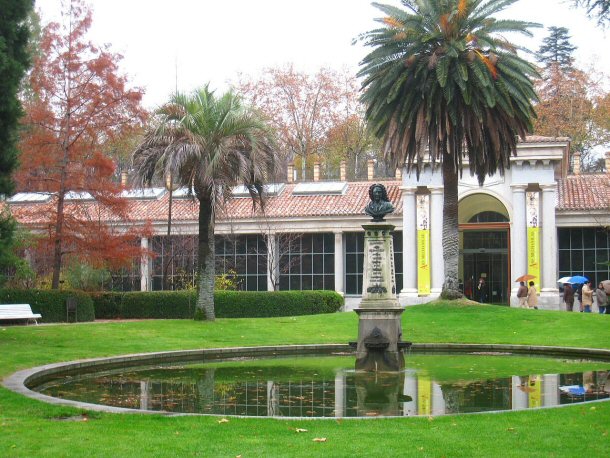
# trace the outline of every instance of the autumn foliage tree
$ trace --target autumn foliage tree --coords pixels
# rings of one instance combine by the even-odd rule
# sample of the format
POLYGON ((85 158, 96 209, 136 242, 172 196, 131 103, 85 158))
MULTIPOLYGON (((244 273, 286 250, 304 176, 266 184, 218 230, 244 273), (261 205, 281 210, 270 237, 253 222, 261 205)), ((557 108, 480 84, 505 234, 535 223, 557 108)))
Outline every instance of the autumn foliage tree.
POLYGON ((608 94, 595 76, 576 68, 565 70, 559 65, 551 65, 542 72, 542 78, 536 82, 536 90, 540 101, 536 106, 537 118, 534 123, 534 134, 548 136, 566 136, 571 138, 571 152, 580 152, 583 168, 588 169, 595 165, 594 147, 606 144, 610 141, 610 126, 607 121, 608 105, 608 94))
POLYGON ((113 161, 102 153, 104 145, 123 135, 125 131, 145 122, 145 113, 141 106, 142 90, 129 87, 127 77, 120 73, 118 66, 121 56, 111 52, 107 46, 97 46, 86 38, 92 22, 92 12, 82 0, 71 0, 65 5, 64 24, 52 22, 43 28, 39 46, 40 52, 34 61, 28 82, 30 90, 24 101, 26 114, 21 142, 21 166, 16 176, 18 190, 52 193, 52 206, 37 220, 44 220, 52 253, 52 288, 58 288, 63 257, 69 252, 90 263, 114 265, 124 262, 138 248, 133 245, 134 233, 101 223, 103 217, 118 220, 127 218, 127 202, 120 197, 121 186, 111 180, 115 167, 113 161))
POLYGON ((300 167, 304 179, 307 165, 329 153, 329 132, 346 121, 356 113, 358 101, 358 88, 354 77, 328 68, 323 68, 313 75, 296 70, 291 64, 285 67, 265 69, 259 78, 250 78, 242 77, 236 85, 236 89, 251 105, 264 113, 271 121, 277 132, 280 152, 285 160, 295 160, 300 167))

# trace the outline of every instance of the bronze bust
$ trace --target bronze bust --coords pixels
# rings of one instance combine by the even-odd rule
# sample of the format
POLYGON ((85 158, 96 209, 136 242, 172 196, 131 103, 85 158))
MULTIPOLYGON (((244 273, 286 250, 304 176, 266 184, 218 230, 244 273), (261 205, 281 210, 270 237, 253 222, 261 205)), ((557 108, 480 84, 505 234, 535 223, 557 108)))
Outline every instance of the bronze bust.
POLYGON ((379 222, 384 221, 384 215, 394 212, 394 208, 392 204, 389 200, 385 186, 382 184, 376 183, 370 186, 369 191, 370 202, 366 206, 364 210, 366 214, 372 217, 374 222, 379 222))

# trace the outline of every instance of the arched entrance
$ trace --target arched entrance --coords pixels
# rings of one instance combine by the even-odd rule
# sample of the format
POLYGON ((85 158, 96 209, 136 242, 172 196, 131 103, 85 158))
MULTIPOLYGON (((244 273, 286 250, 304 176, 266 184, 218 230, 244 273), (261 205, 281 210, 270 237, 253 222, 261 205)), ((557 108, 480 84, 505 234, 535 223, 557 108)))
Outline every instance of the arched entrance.
POLYGON ((471 299, 480 300, 481 291, 477 287, 480 278, 484 278, 484 285, 482 289, 484 302, 508 306, 510 298, 510 220, 508 211, 501 201, 491 195, 479 193, 467 196, 459 202, 458 214, 460 235, 460 250, 459 275, 463 282, 464 294, 471 299))

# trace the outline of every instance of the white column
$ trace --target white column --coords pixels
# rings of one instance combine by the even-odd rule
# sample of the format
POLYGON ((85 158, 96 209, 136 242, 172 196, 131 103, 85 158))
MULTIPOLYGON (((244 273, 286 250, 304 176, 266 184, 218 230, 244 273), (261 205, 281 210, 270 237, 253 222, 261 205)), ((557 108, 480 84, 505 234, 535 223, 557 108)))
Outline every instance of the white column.
POLYGON ((547 308, 559 309, 559 293, 556 281, 558 269, 557 262, 557 231, 555 219, 556 197, 556 191, 557 185, 554 183, 552 184, 539 185, 542 190, 542 209, 541 260, 541 290, 540 294, 541 302, 547 308))
POLYGON ((432 415, 442 415, 446 413, 446 405, 443 394, 441 386, 439 384, 432 382, 432 406, 431 411, 432 415))
POLYGON ((344 250, 343 233, 339 231, 334 233, 335 238, 334 242, 334 271, 335 287, 335 291, 343 295, 345 294, 344 281, 345 276, 344 265, 344 250))
POLYGON ((417 247, 416 224, 416 199, 415 194, 417 187, 402 187, 403 215, 403 288, 400 294, 400 298, 413 298, 418 296, 417 279, 417 247))
POLYGON ((430 239, 431 261, 432 274, 431 277, 431 295, 440 295, 444 281, 444 267, 442 231, 443 229, 443 187, 430 187, 431 197, 430 226, 430 239))
POLYGON ((512 191, 512 197, 513 217, 511 223, 510 233, 511 239, 511 276, 510 280, 512 286, 510 302, 510 306, 518 306, 518 300, 516 296, 519 284, 511 281, 519 276, 527 274, 527 240, 525 192, 527 185, 523 184, 511 185, 512 191))
POLYGON ((341 418, 345 416, 345 411, 346 407, 345 403, 346 399, 346 378, 344 372, 338 372, 335 377, 335 417, 341 418))
MULTIPOLYGON (((147 254, 143 253, 141 257, 140 265, 141 275, 141 291, 150 291, 150 279, 149 262, 149 258, 147 254)), ((147 238, 143 237, 141 240, 141 249, 144 251, 148 251, 149 242, 147 238)))
POLYGON ((404 385, 403 390, 403 394, 411 397, 411 401, 405 401, 403 405, 403 416, 414 416, 418 414, 417 401, 418 398, 417 393, 417 375, 415 371, 407 371, 405 375, 404 385))
POLYGON ((278 250, 279 250, 278 241, 276 235, 270 232, 267 236, 267 285, 268 291, 274 291, 274 277, 279 282, 279 263, 277 259, 279 255, 278 250))
POLYGON ((520 410, 528 408, 529 403, 528 399, 528 395, 526 390, 527 386, 527 377, 522 378, 519 376, 512 376, 511 390, 512 410, 520 410))
POLYGON ((543 402, 543 406, 547 407, 556 406, 560 404, 560 395, 559 390, 560 382, 560 378, 558 374, 544 374, 542 384, 543 402))

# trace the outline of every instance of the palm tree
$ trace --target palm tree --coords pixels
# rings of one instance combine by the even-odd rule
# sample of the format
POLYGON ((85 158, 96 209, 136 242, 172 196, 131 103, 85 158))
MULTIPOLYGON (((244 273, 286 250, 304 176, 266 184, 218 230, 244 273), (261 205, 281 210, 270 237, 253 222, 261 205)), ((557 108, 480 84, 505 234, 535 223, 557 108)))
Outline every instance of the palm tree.
POLYGON ((247 187, 255 205, 263 203, 263 183, 275 177, 276 165, 274 150, 274 136, 260 115, 242 104, 240 98, 231 92, 218 97, 206 86, 189 95, 179 94, 172 96, 170 102, 156 111, 156 125, 147 132, 143 141, 133 153, 133 162, 137 183, 143 186, 151 183, 154 179, 161 180, 170 175, 175 185, 185 187, 199 200, 198 281, 198 297, 196 306, 195 319, 215 320, 213 291, 215 275, 214 258, 214 235, 215 211, 224 200, 231 196, 232 187, 241 184, 247 187))
POLYGON ((516 154, 517 136, 524 137, 531 129, 535 113, 532 104, 536 97, 531 80, 538 74, 532 65, 517 55, 518 47, 497 34, 504 32, 518 32, 531 36, 528 28, 538 24, 509 20, 497 20, 491 16, 517 0, 401 0, 405 9, 387 5, 373 4, 387 16, 377 20, 383 25, 360 36, 366 45, 375 48, 362 61, 359 76, 364 77, 362 100, 367 107, 366 116, 373 133, 384 140, 384 154, 393 166, 405 166, 419 175, 425 160, 441 163, 444 188, 443 229, 444 282, 441 297, 456 298, 461 296, 458 289, 458 175, 466 158, 471 174, 476 174, 481 185, 486 176, 508 169, 510 154, 516 154))

